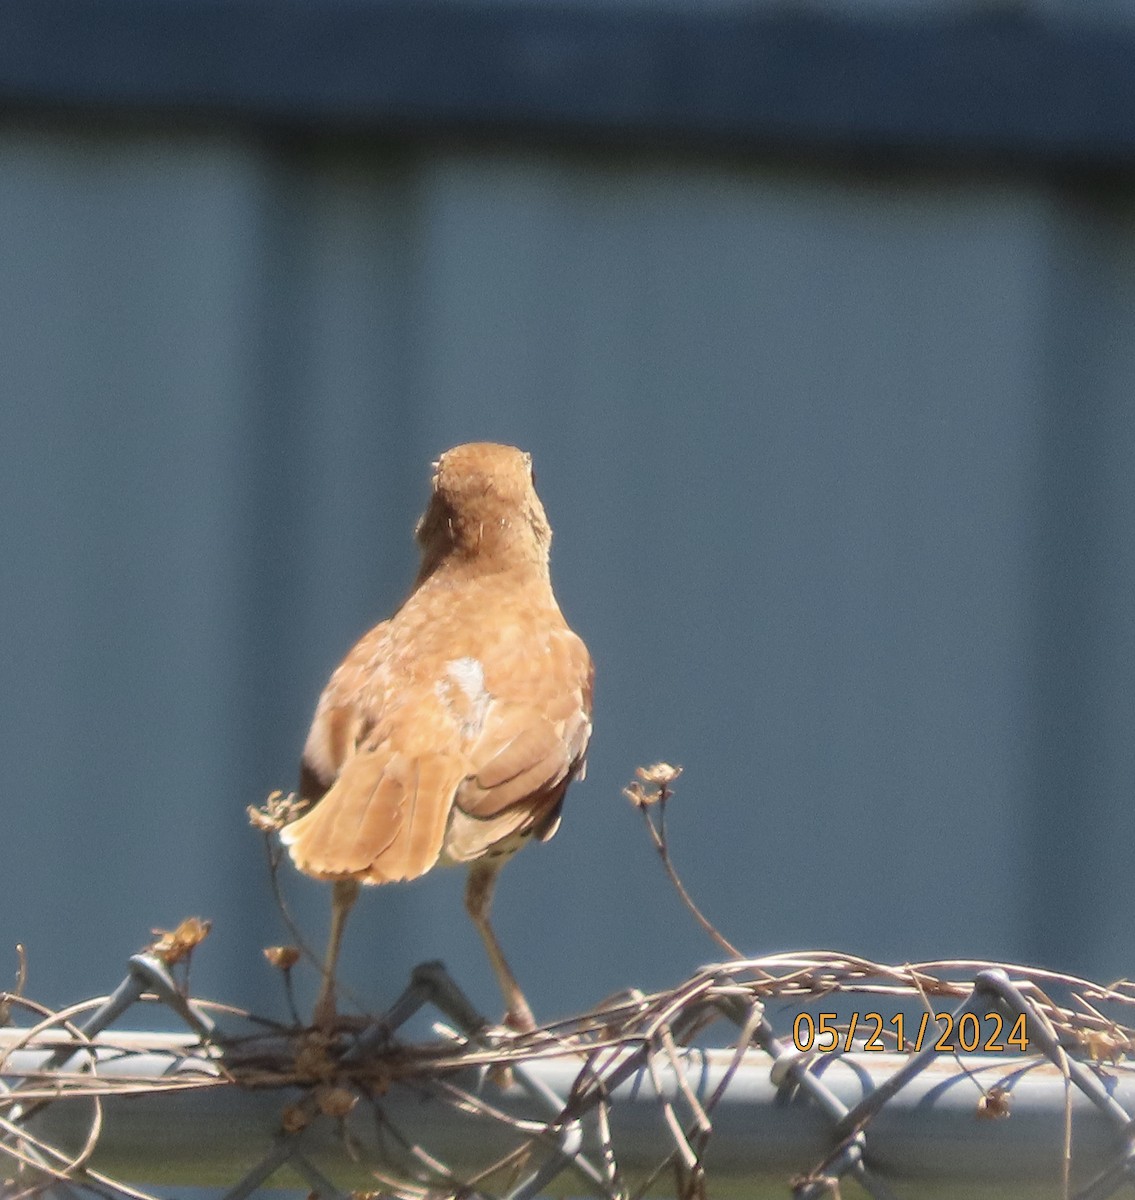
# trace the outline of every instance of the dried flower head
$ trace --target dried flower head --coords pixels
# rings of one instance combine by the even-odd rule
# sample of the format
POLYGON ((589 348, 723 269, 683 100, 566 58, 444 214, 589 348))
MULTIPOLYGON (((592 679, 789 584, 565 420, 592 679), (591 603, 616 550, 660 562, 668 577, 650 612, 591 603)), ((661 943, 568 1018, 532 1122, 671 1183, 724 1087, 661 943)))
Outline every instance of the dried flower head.
POLYGON ((296 965, 300 957, 300 951, 298 947, 290 945, 264 947, 263 952, 266 959, 271 966, 286 972, 296 965))
POLYGON ((994 1086, 979 1099, 976 1114, 979 1119, 990 1120, 1009 1118, 1011 1108, 1010 1093, 1006 1088, 999 1086, 994 1086))
POLYGON ((647 767, 636 768, 636 779, 623 789, 623 793, 636 807, 643 808, 656 804, 668 798, 671 793, 671 786, 682 773, 682 767, 660 762, 647 767))
POLYGON ((1091 1060, 1097 1062, 1116 1062, 1130 1050, 1130 1042, 1117 1031, 1109 1030, 1089 1030, 1079 1033, 1080 1043, 1091 1060))
POLYGON ((665 762, 659 762, 647 767, 639 767, 636 771, 637 778, 647 785, 662 787, 667 787, 676 781, 682 772, 682 766, 673 766, 665 762))
POLYGON ((196 917, 189 917, 184 920, 172 931, 153 929, 156 940, 148 947, 149 951, 162 961, 167 966, 172 966, 188 957, 199 943, 208 936, 213 922, 196 917))
POLYGON ((309 805, 306 800, 298 800, 294 793, 286 795, 278 790, 272 792, 266 799, 264 806, 260 808, 249 806, 247 810, 250 823, 253 827, 263 832, 275 832, 296 819, 309 805))

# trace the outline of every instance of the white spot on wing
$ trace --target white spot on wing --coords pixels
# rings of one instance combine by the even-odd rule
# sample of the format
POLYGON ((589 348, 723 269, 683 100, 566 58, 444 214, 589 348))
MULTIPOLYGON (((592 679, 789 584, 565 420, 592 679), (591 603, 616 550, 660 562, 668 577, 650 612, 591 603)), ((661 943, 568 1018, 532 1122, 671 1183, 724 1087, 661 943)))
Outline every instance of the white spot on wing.
POLYGON ((481 732, 491 698, 485 687, 483 667, 479 660, 470 656, 449 661, 445 667, 445 678, 436 685, 436 692, 460 723, 465 736, 472 737, 481 732))
POLYGON ((461 689, 471 702, 476 703, 486 696, 484 685, 484 670, 479 660, 471 657, 463 657, 449 662, 446 666, 446 671, 449 676, 461 689))

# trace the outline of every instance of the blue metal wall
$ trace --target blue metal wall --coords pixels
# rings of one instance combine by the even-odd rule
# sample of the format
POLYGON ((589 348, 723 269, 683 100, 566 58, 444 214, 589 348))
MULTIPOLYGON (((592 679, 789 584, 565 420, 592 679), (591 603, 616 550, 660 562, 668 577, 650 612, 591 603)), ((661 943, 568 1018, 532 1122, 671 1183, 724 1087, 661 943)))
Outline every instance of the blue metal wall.
MULTIPOLYGON (((0 129, 0 752, 4 765, 0 981, 17 939, 29 947, 31 994, 59 1003, 111 986, 150 930, 195 912, 216 922, 194 969, 198 992, 274 1009, 280 995, 258 947, 283 938, 245 806, 292 782, 310 711, 327 674, 355 637, 401 599, 415 571, 411 532, 437 451, 468 438, 507 440, 531 449, 556 537, 552 568, 563 606, 597 660, 596 730, 587 782, 573 788, 560 835, 511 864, 498 891, 498 930, 540 1015, 574 1010, 619 987, 667 985, 715 953, 674 899, 621 788, 638 764, 662 757, 686 766, 670 818, 676 862, 703 908, 746 951, 825 946, 897 961, 949 955, 1019 958, 1110 977, 1131 973, 1135 680, 1135 412, 1135 228, 1127 176, 1026 170, 998 160, 941 165, 479 140, 284 137, 241 123, 11 112, 0 129)), ((459 874, 366 894, 348 933, 347 978, 375 1006, 393 996, 413 961, 442 956, 489 1012, 499 1001, 461 904, 459 874)), ((318 942, 326 919, 326 889, 288 875, 297 911, 318 942)))

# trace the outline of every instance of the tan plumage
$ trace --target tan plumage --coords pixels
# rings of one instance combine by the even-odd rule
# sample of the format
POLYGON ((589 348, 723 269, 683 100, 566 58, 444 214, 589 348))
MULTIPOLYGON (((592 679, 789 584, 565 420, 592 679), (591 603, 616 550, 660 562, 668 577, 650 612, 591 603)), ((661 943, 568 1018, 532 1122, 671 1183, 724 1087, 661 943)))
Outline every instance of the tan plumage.
POLYGON ((333 972, 343 925, 360 883, 376 884, 416 878, 437 865, 472 864, 465 902, 485 942, 515 1026, 532 1027, 532 1016, 488 924, 492 890, 499 868, 529 837, 551 838, 567 786, 583 773, 591 723, 592 665, 584 643, 566 626, 552 591, 547 563, 551 531, 534 487, 529 456, 511 447, 480 443, 450 449, 436 464, 432 498, 416 530, 423 560, 412 593, 395 615, 365 634, 336 670, 319 700, 301 763, 301 795, 315 806, 282 832, 296 866, 310 875, 336 882, 333 926, 317 1020, 328 1024, 334 1017, 333 972))

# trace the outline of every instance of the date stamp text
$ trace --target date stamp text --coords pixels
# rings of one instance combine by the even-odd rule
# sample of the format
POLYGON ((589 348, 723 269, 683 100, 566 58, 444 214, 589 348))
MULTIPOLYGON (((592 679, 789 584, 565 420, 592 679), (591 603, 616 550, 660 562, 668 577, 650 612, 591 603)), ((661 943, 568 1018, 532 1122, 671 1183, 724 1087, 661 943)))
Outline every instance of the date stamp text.
POLYGON ((998 1012, 990 1012, 980 1016, 967 1012, 958 1017, 949 1012, 923 1013, 918 1021, 909 1020, 900 1012, 886 1020, 880 1012, 853 1013, 841 1024, 835 1012, 821 1012, 815 1015, 805 1012, 796 1017, 793 1024, 793 1042, 796 1050, 806 1053, 816 1050, 825 1053, 841 1050, 848 1053, 856 1048, 865 1051, 892 1052, 919 1051, 929 1044, 938 1052, 992 1053, 1016 1050, 1026 1054, 1029 1043, 1025 1014, 1020 1014, 1010 1026, 998 1012))

